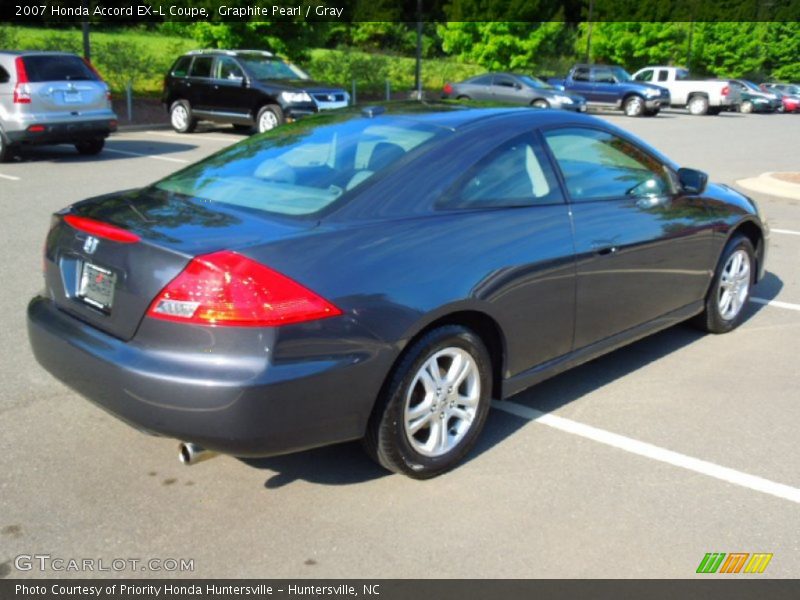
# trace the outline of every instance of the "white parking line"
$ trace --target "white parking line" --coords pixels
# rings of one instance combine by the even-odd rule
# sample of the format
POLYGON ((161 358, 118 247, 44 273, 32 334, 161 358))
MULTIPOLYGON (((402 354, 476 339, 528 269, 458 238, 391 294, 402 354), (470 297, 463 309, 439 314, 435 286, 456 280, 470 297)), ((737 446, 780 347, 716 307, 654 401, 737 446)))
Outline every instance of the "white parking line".
POLYGON ((772 233, 795 235, 800 236, 800 232, 799 231, 795 231, 782 229, 774 229, 770 229, 771 234, 772 233))
POLYGON ((216 136, 201 134, 189 134, 191 135, 154 131, 146 131, 147 134, 152 135, 182 139, 186 141, 201 140, 205 140, 223 142, 234 143, 244 138, 238 137, 228 137, 216 136))
POLYGON ((764 305, 787 309, 792 310, 800 311, 800 304, 796 304, 790 303, 774 300, 770 300, 762 298, 756 297, 752 297, 749 299, 753 302, 764 305))
POLYGON ((800 504, 800 489, 735 470, 617 434, 600 429, 509 401, 493 402, 494 407, 510 414, 600 443, 634 454, 685 469, 750 489, 800 504))
POLYGON ((9 180, 13 181, 17 181, 21 179, 19 177, 2 174, 0 172, 0 178, 9 180))
POLYGON ((180 163, 187 163, 190 161, 183 159, 154 155, 133 152, 114 149, 111 149, 106 147, 104 151, 114 153, 132 156, 143 157, 159 160, 180 163))

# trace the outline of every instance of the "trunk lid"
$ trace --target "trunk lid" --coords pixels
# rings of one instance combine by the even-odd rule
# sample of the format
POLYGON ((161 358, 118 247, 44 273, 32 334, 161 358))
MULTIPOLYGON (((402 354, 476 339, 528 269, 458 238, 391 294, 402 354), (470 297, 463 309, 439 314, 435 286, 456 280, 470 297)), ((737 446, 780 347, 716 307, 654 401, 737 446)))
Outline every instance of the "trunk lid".
POLYGON ((235 249, 296 235, 315 226, 313 221, 284 221, 261 212, 235 207, 214 205, 164 191, 149 189, 118 193, 81 202, 55 216, 45 246, 45 278, 47 293, 58 307, 105 332, 125 340, 133 337, 151 302, 166 285, 179 274, 194 256, 224 249, 235 249), (110 240, 97 233, 71 225, 64 218, 69 216, 77 216, 119 228, 138 237, 138 241, 127 243, 110 240))

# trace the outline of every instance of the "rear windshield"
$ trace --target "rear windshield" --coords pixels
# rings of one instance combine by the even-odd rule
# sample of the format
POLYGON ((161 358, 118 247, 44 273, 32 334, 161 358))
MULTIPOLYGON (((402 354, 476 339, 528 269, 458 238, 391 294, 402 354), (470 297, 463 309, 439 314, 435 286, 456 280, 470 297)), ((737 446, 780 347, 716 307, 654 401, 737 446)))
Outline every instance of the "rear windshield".
POLYGON ((28 80, 32 82, 95 80, 99 78, 78 56, 43 56, 25 56, 23 59, 28 80))
POLYGON ((320 115, 244 141, 156 183, 155 188, 197 199, 244 207, 287 216, 305 216, 321 211, 349 191, 359 186, 400 159, 449 131, 401 117, 382 117, 373 119, 349 115, 320 115))

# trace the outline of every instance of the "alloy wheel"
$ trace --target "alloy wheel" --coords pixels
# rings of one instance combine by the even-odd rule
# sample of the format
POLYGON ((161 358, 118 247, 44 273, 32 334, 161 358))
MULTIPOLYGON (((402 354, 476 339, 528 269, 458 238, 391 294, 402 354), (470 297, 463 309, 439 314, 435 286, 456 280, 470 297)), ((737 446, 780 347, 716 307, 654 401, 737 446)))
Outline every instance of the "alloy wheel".
POLYGON ((476 361, 467 351, 456 347, 447 347, 437 352, 424 362, 416 374, 406 394, 404 413, 404 428, 408 441, 417 452, 428 457, 437 457, 448 453, 463 440, 475 420, 481 395, 480 375, 476 361))
POLYGON ((750 257, 745 250, 740 249, 731 254, 724 266, 720 280, 717 303, 721 317, 727 321, 735 319, 743 308, 748 296, 751 279, 750 257))
POLYGON ((179 104, 173 108, 171 116, 171 123, 173 127, 177 130, 183 130, 187 127, 188 119, 188 112, 183 105, 179 104))
POLYGON ((259 134, 273 129, 278 126, 278 120, 275 114, 270 110, 265 110, 261 116, 259 120, 258 128, 259 134))

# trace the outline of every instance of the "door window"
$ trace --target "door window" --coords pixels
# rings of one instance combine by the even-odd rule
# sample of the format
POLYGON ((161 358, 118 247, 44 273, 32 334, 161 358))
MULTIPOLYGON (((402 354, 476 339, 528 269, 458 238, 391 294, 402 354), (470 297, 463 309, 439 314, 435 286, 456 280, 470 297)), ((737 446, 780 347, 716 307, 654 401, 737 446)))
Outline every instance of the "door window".
POLYGON ((658 76, 658 80, 659 82, 663 82, 668 80, 668 71, 664 70, 660 70, 658 76))
POLYGON ((615 83, 616 81, 615 77, 610 69, 605 68, 603 69, 597 69, 594 74, 594 81, 598 83, 615 83))
POLYGON ((194 57, 189 74, 190 77, 195 77, 210 78, 213 59, 213 57, 194 57))
POLYGON ((588 68, 584 67, 577 67, 573 73, 573 81, 588 82, 590 78, 590 72, 588 68))
POLYGON ((544 132, 547 142, 563 175, 569 195, 573 201, 580 202, 609 199, 653 197, 674 193, 674 186, 667 167, 633 144, 615 135, 601 130, 585 128, 564 128, 544 132))
POLYGON ((652 81, 653 75, 653 69, 648 69, 639 73, 635 76, 635 80, 644 82, 648 82, 652 81))
POLYGON ((227 57, 218 57, 215 70, 215 78, 230 81, 240 81, 244 78, 244 74, 241 68, 234 59, 227 57))
POLYGON ((494 76, 494 85, 507 88, 515 88, 515 82, 512 78, 505 76, 494 76))

